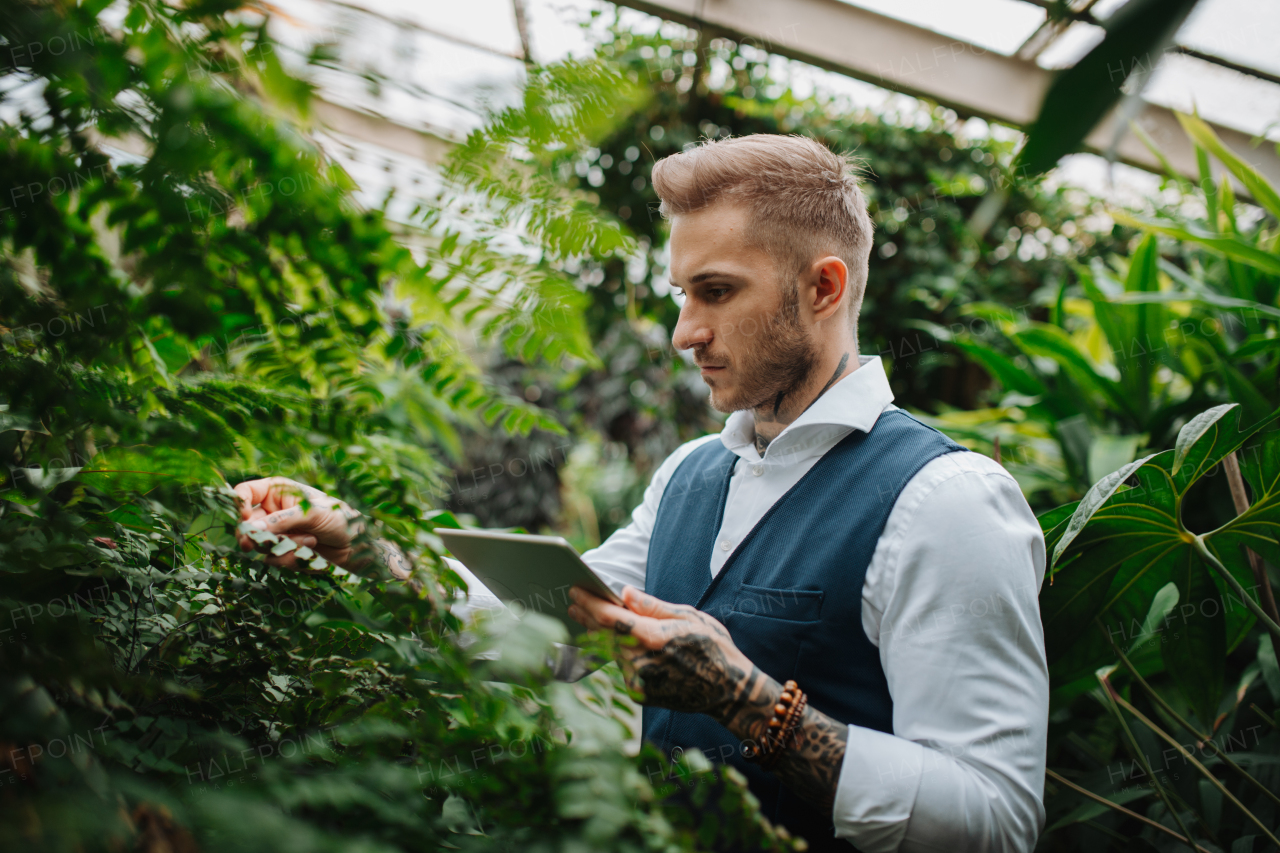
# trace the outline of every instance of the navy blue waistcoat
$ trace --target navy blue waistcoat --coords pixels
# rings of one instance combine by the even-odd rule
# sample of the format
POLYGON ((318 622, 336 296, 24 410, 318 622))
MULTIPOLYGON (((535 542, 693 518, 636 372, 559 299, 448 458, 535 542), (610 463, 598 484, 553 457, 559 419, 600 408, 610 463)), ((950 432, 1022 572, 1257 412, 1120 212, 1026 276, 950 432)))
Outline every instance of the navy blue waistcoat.
MULTIPOLYGON (((964 448, 900 410, 883 412, 870 432, 854 431, 817 461, 811 470, 764 515, 712 580, 709 565, 737 457, 716 440, 700 446, 681 463, 663 493, 648 554, 646 592, 667 601, 692 605, 723 622, 736 644, 757 667, 779 681, 796 679, 813 707, 842 722, 891 733, 892 704, 877 650, 862 629, 862 591, 865 574, 893 505, 905 484, 932 458, 964 448)), ((709 716, 644 707, 643 735, 670 756, 672 749, 699 749, 714 761, 727 761, 744 773, 767 818, 808 840, 812 851, 853 849, 847 842, 835 838, 832 820, 781 787, 776 777, 739 758, 740 741, 709 716)))

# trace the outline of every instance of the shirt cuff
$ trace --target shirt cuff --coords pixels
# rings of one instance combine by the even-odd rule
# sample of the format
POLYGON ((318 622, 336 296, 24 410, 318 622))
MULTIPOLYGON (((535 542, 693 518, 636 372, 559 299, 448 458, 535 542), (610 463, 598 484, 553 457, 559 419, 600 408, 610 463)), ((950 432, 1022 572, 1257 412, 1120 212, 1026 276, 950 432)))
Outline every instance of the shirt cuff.
POLYGON ((923 746, 896 736, 850 724, 833 811, 836 837, 844 838, 865 853, 894 853, 902 843, 915 804, 926 752, 923 746))

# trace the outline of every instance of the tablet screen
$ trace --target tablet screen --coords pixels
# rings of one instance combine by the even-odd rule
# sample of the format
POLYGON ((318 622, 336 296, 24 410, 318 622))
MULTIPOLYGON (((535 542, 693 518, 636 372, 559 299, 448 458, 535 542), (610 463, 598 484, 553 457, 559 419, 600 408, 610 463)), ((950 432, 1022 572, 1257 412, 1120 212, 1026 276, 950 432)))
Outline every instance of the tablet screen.
POLYGON ((570 587, 577 585, 621 606, 621 601, 609 586, 585 564, 570 544, 560 537, 437 528, 434 532, 439 535, 454 556, 461 562, 518 616, 530 611, 556 618, 565 625, 572 638, 587 630, 568 615, 570 587))

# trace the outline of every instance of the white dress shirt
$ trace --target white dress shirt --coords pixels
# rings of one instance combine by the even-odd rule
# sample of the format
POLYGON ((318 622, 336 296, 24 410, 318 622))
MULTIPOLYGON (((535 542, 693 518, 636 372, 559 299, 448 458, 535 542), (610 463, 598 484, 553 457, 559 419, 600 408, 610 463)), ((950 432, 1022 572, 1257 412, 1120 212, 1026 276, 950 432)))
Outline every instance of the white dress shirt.
MULTIPOLYGON (((1041 529, 1012 477, 999 464, 973 451, 942 455, 926 464, 899 493, 865 575, 861 627, 878 651, 893 701, 893 735, 851 725, 834 806, 835 833, 867 853, 1031 851, 1046 817, 1042 804, 1049 690, 1038 595, 1046 559, 1041 529)), ((722 432, 683 444, 657 470, 630 523, 582 558, 618 592, 626 583, 644 590, 649 544, 663 491, 679 464, 700 444, 719 439, 737 457, 722 521, 709 562, 712 577, 722 569, 734 549, 769 510, 829 450, 853 430, 869 431, 881 413, 892 407, 892 394, 879 357, 860 357, 860 367, 833 386, 769 444, 762 458, 754 448, 754 424, 750 411, 731 414, 722 432)))

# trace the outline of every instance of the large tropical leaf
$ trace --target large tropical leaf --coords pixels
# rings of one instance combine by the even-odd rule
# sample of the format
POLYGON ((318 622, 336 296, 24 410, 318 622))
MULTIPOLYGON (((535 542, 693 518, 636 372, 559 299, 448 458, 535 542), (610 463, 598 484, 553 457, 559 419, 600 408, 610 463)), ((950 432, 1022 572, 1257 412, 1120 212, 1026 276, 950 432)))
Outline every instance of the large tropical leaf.
POLYGON ((973 358, 986 369, 1008 390, 1034 397, 1046 393, 1046 389, 1033 373, 1021 368, 1007 357, 991 348, 968 340, 956 340, 954 345, 973 358))
POLYGON ((1241 299, 1212 292, 1193 293, 1184 291, 1164 291, 1162 292, 1128 292, 1107 298, 1109 302, 1122 305, 1145 304, 1198 303, 1220 308, 1266 314, 1280 319, 1280 309, 1251 300, 1241 299))
POLYGON ((1244 588, 1256 587, 1241 546, 1256 542, 1280 554, 1280 431, 1266 431, 1274 416, 1245 431, 1240 430, 1241 407, 1234 404, 1215 407, 1192 419, 1181 431, 1175 448, 1131 463, 1096 484, 1065 521, 1061 512, 1043 517, 1052 574, 1040 593, 1051 670, 1058 684, 1073 682, 1114 659, 1109 640, 1131 640, 1141 632, 1159 590, 1174 583, 1181 605, 1169 613, 1162 640, 1163 663, 1187 703, 1206 725, 1211 725, 1224 688, 1219 661, 1253 624, 1253 615, 1197 548, 1197 536, 1183 524, 1183 503, 1194 486, 1213 474, 1224 457, 1244 446, 1246 476, 1254 490, 1254 505, 1233 521, 1201 537, 1244 588))

